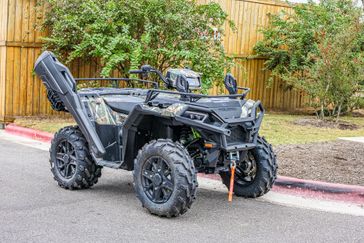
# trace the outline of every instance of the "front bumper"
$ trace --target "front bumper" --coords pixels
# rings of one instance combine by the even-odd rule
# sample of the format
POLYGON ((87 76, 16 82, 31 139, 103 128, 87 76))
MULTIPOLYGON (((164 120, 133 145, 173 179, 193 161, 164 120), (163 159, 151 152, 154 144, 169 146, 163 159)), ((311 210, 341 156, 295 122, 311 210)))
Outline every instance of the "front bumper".
POLYGON ((198 130, 201 134, 205 134, 205 138, 213 140, 219 147, 227 152, 249 150, 256 147, 258 135, 265 111, 260 101, 257 101, 253 106, 250 115, 245 118, 223 119, 211 110, 200 107, 188 106, 179 114, 175 116, 176 121, 177 121, 190 126, 198 130), (184 116, 184 111, 191 111, 191 110, 200 112, 204 114, 208 113, 211 116, 216 117, 220 122, 216 124, 210 124, 203 120, 193 120, 184 116))

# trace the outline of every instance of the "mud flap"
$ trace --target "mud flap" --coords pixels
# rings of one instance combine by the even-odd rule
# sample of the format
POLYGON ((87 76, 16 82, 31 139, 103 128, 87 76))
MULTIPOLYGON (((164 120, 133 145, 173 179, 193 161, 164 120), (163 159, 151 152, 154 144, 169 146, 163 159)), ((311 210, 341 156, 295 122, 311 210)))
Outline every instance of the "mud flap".
POLYGON ((56 94, 57 98, 60 99, 67 111, 72 114, 83 134, 86 138, 95 157, 101 158, 104 153, 105 155, 105 149, 93 125, 85 113, 85 108, 76 90, 76 83, 68 68, 57 60, 53 53, 46 51, 41 54, 41 56, 36 61, 34 69, 36 73, 40 78, 47 89, 48 93, 56 94))

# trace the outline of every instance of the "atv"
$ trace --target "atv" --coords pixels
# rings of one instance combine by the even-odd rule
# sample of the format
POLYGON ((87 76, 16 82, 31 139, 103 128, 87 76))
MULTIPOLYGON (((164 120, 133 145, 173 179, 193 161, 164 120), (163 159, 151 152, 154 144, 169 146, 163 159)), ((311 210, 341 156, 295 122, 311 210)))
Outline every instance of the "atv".
POLYGON ((235 79, 230 73, 225 76, 224 84, 230 95, 211 96, 195 93, 201 86, 201 75, 187 68, 181 69, 169 69, 166 75, 148 65, 142 66, 140 70, 129 71, 137 78, 102 78, 74 79, 68 68, 58 61, 53 53, 44 51, 35 63, 35 71, 46 87, 48 98, 54 110, 71 113, 78 125, 66 127, 56 133, 51 143, 50 156, 51 171, 58 185, 66 189, 80 189, 89 188, 98 182, 103 167, 133 171, 134 186, 137 197, 149 212, 158 216, 173 217, 183 214, 190 208, 196 198, 197 180, 197 173, 219 174, 232 195, 248 198, 256 198, 268 192, 272 187, 276 178, 277 170, 276 158, 271 146, 263 137, 258 136, 264 113, 264 109, 260 101, 254 101, 245 99, 250 89, 238 87, 235 79), (117 82, 113 87, 77 89, 77 81, 102 80, 117 82), (152 75, 158 78, 159 82, 147 80, 152 75), (126 88, 119 88, 118 82, 126 83, 126 88), (159 83, 163 83, 165 88, 159 89, 159 83), (140 85, 149 87, 144 89, 140 85))

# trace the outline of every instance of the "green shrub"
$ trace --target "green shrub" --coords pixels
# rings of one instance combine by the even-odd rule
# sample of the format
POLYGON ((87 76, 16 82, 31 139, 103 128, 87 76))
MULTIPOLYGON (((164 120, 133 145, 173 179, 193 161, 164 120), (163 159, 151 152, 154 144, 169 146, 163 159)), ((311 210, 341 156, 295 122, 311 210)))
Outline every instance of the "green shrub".
POLYGON ((359 84, 364 78, 364 71, 363 67, 364 61, 363 49, 364 37, 364 29, 361 21, 362 9, 357 7, 356 3, 350 0, 321 0, 319 5, 311 1, 307 4, 294 5, 292 13, 283 12, 271 16, 270 26, 262 30, 264 37, 255 47, 256 54, 268 57, 266 67, 276 76, 284 80, 287 86, 305 91, 312 101, 312 105, 320 111, 320 117, 324 118, 325 110, 329 110, 331 115, 338 118, 344 109, 348 108, 352 98, 359 88, 359 84))
POLYGON ((81 1, 67 0, 43 0, 49 7, 42 27, 49 29, 49 36, 45 39, 45 48, 52 50, 69 62, 77 58, 96 58, 101 59, 102 69, 102 76, 109 76, 115 69, 121 72, 124 76, 128 76, 128 70, 137 68, 143 64, 149 64, 163 71, 171 67, 180 67, 187 66, 203 74, 203 87, 207 89, 212 86, 214 81, 223 79, 224 71, 229 69, 233 63, 225 54, 221 40, 213 38, 216 30, 223 35, 227 15, 216 2, 205 5, 197 5, 195 1, 181 0, 85 0, 81 1))

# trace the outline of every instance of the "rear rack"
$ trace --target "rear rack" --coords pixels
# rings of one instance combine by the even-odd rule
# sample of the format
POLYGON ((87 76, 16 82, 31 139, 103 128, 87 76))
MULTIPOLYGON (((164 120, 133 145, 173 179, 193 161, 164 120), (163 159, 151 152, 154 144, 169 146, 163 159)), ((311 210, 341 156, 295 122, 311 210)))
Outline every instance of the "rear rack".
POLYGON ((110 81, 115 83, 113 84, 114 88, 116 88, 118 87, 117 83, 121 81, 131 84, 132 81, 134 81, 146 84, 152 84, 155 89, 158 89, 159 87, 159 86, 158 82, 147 80, 138 79, 134 78, 75 78, 76 83, 77 82, 82 81, 110 81))

